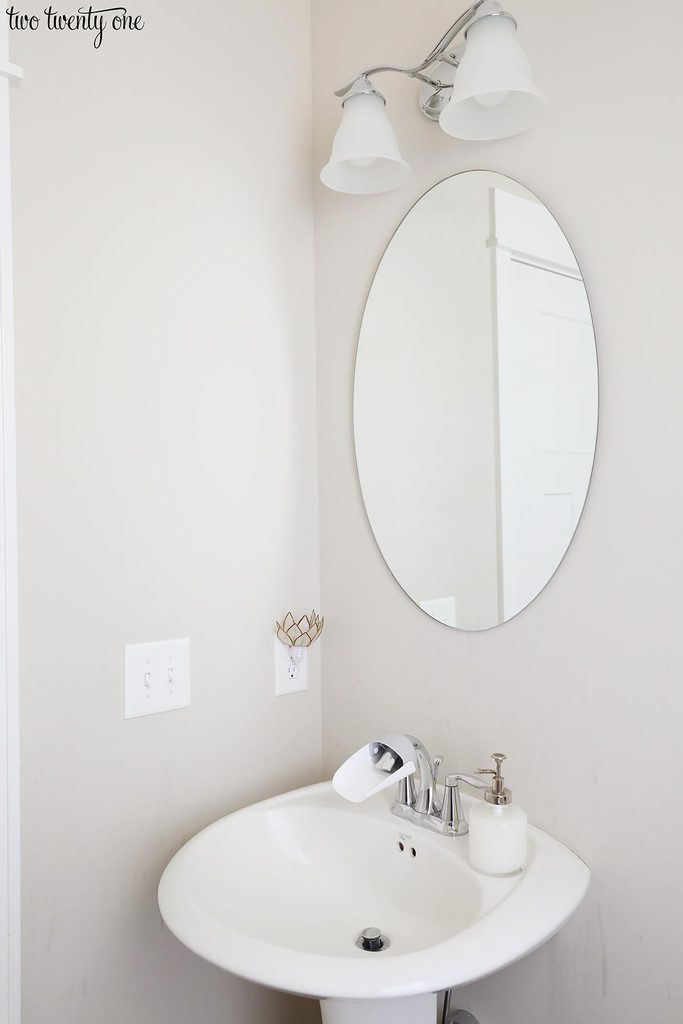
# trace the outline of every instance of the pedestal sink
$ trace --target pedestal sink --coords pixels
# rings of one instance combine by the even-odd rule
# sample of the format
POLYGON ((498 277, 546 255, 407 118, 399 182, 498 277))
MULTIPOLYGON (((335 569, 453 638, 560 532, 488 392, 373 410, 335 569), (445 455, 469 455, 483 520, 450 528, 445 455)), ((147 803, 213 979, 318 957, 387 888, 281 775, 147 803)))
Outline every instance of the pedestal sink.
POLYGON ((437 992, 487 976, 522 957, 549 939, 567 920, 586 892, 591 872, 566 846, 535 827, 530 827, 529 862, 523 874, 498 879, 477 874, 468 866, 466 838, 440 836, 411 826, 390 815, 391 793, 382 793, 363 804, 352 805, 338 796, 328 782, 263 801, 219 820, 190 840, 172 859, 161 878, 158 896, 161 913, 169 929, 194 953, 228 971, 263 985, 321 1000, 323 1024, 435 1024, 437 992), (356 944, 367 928, 379 929, 384 940, 381 951, 369 951, 356 944))

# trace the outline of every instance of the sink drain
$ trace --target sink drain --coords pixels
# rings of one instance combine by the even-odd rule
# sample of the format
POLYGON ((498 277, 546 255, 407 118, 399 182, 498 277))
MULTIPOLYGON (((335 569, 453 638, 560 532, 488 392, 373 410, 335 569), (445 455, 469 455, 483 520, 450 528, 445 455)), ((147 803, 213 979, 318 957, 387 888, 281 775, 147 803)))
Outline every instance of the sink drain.
POLYGON ((387 937, 382 934, 380 929, 373 927, 367 927, 361 932, 355 944, 363 950, 371 952, 377 952, 381 951, 389 946, 389 941, 387 937))

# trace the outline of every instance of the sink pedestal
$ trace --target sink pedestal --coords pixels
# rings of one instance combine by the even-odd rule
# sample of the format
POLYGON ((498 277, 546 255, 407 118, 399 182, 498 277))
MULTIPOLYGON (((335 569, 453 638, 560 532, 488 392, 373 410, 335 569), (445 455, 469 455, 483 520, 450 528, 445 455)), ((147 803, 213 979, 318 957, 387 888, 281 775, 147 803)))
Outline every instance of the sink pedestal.
POLYGON ((359 999, 330 999, 321 1001, 322 1020, 323 1024, 435 1024, 437 1017, 437 996, 435 992, 422 995, 393 999, 371 1000, 359 999))

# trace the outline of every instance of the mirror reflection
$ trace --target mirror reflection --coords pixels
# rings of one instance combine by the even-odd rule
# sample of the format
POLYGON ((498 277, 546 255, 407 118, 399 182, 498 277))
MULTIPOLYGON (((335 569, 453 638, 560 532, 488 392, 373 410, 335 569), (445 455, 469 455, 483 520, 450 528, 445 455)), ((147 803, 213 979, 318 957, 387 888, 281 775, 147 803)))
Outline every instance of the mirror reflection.
POLYGON ((518 182, 491 172, 472 171, 455 175, 432 188, 406 216, 387 247, 370 290, 360 332, 354 390, 354 429, 359 477, 370 524, 388 566, 402 588, 427 614, 461 630, 483 630, 507 621, 527 606, 552 578, 574 535, 587 495, 595 451, 598 410, 597 357, 588 300, 581 274, 566 237, 546 207, 518 182))

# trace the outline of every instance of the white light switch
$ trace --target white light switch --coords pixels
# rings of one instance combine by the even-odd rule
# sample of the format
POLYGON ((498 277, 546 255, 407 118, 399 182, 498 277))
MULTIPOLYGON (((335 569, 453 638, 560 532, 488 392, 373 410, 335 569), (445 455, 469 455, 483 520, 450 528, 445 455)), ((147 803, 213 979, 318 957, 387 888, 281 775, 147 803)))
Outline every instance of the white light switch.
POLYGON ((125 647, 124 695, 124 715, 126 719, 178 709, 190 706, 190 638, 178 640, 129 645, 125 647))

